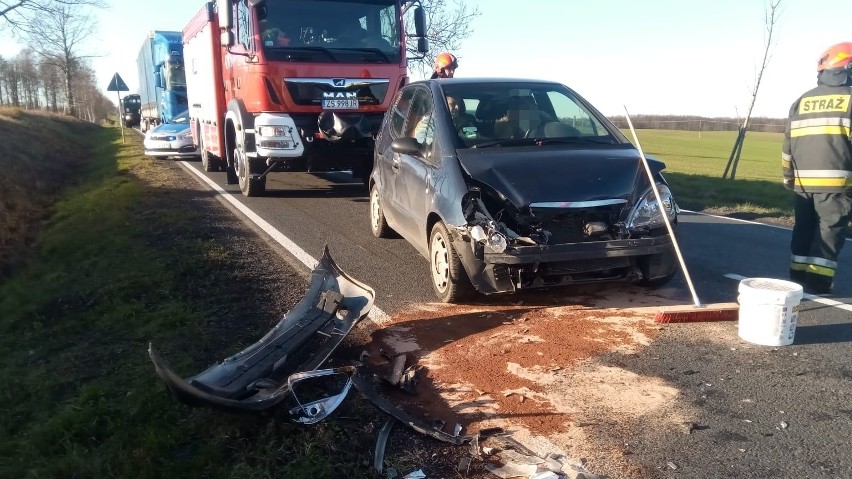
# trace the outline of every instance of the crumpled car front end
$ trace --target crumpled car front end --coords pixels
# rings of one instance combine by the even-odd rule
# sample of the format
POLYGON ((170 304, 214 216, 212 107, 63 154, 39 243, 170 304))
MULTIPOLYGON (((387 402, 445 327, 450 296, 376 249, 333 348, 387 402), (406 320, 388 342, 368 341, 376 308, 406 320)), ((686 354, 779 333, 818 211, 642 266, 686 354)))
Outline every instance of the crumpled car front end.
POLYGON ((677 263, 672 242, 661 216, 666 213, 672 222, 676 222, 678 208, 669 188, 660 174, 661 164, 657 164, 657 183, 663 202, 662 211, 647 180, 638 168, 638 159, 623 154, 617 161, 607 161, 597 167, 576 170, 573 177, 551 169, 551 173, 564 180, 547 180, 542 177, 548 171, 527 174, 539 179, 532 188, 524 188, 517 174, 502 169, 500 161, 490 163, 488 171, 470 168, 466 180, 468 190, 461 199, 461 206, 466 223, 453 225, 454 245, 474 286, 482 293, 499 293, 531 288, 609 281, 628 281, 651 285, 665 284, 675 274, 677 263))

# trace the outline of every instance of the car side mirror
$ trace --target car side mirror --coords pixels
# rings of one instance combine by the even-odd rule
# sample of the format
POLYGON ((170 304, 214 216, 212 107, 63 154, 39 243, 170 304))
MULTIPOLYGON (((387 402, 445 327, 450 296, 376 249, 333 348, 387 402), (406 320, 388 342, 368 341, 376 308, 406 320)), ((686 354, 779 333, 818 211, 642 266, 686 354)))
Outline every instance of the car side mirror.
POLYGON ((413 155, 417 154, 421 151, 422 144, 412 137, 404 137, 393 140, 390 146, 392 151, 402 154, 413 155))

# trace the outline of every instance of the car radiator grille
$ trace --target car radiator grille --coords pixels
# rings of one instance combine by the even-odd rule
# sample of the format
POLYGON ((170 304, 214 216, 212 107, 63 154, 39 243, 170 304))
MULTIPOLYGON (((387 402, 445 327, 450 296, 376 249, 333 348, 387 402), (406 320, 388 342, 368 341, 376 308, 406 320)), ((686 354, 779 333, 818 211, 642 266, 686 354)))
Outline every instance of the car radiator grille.
POLYGON ((576 274, 594 271, 601 271, 613 269, 623 268, 631 266, 630 258, 624 257, 614 257, 612 258, 605 258, 564 262, 560 262, 546 263, 542 268, 544 274, 549 275, 565 275, 576 274))
POLYGON ((584 208, 568 208, 557 210, 533 209, 534 216, 547 218, 541 222, 541 228, 549 232, 548 244, 576 243, 601 240, 601 237, 588 237, 583 230, 588 222, 601 222, 611 226, 617 221, 622 205, 610 205, 605 206, 584 208))

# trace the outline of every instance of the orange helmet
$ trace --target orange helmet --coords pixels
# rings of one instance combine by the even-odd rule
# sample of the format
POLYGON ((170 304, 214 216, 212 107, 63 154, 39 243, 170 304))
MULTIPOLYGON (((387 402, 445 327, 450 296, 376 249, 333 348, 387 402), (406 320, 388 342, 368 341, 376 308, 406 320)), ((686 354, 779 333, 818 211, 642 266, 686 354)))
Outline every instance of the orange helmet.
POLYGON ((458 63, 456 57, 452 54, 447 52, 443 52, 436 56, 434 63, 436 68, 458 68, 458 63))
POLYGON ((821 55, 818 62, 817 71, 820 72, 827 69, 839 69, 852 68, 852 42, 844 42, 832 46, 821 55))

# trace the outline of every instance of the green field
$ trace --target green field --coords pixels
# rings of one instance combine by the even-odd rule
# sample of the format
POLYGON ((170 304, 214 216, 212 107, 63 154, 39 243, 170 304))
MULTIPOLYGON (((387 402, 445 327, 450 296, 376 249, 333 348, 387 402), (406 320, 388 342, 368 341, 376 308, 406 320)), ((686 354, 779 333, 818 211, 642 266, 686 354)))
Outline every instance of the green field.
MULTIPOLYGON (((737 169, 736 180, 721 179, 736 138, 736 132, 709 132, 662 130, 638 130, 637 135, 645 153, 666 163, 665 177, 669 180, 678 203, 682 208, 713 213, 734 214, 744 217, 761 217, 778 218, 792 215, 792 194, 782 187, 781 180, 780 154, 784 135, 779 133, 754 132, 747 135, 737 169)), ((629 130, 624 132, 632 141, 632 136, 629 130)))

